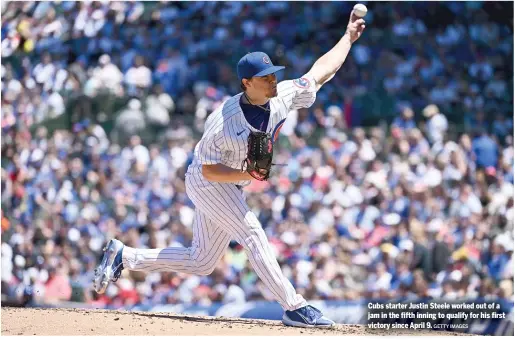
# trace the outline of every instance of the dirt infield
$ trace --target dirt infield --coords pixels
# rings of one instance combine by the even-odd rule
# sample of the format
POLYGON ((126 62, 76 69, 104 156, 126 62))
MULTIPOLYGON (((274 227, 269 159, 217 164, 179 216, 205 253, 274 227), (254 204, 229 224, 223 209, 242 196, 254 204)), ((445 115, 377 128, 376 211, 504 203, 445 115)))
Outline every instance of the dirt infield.
POLYGON ((338 325, 333 329, 326 330, 318 329, 307 329, 287 327, 276 321, 183 315, 164 313, 127 312, 100 310, 17 308, 5 307, 1 309, 1 335, 100 335, 179 335, 183 336, 194 335, 300 335, 390 335, 459 335, 455 333, 427 331, 371 331, 360 325, 338 325))

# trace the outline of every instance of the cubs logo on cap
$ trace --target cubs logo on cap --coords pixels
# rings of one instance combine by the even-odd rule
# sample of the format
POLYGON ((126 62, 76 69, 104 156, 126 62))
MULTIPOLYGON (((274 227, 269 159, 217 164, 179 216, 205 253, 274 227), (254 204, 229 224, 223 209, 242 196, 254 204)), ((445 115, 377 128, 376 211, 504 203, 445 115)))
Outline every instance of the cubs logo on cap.
POLYGON ((253 52, 247 54, 240 59, 237 66, 237 73, 240 80, 244 78, 249 79, 253 77, 263 77, 277 72, 285 68, 282 66, 275 66, 267 54, 263 52, 253 52))

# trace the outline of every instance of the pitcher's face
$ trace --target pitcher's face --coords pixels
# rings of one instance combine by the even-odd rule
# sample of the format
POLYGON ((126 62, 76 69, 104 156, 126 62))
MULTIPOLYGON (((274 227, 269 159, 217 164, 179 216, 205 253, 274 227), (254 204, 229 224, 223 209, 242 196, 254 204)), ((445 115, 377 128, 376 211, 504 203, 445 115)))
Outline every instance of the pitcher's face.
POLYGON ((260 77, 254 77, 249 81, 250 85, 255 91, 255 93, 259 93, 268 98, 273 98, 277 96, 277 78, 275 74, 271 74, 266 76, 260 77))

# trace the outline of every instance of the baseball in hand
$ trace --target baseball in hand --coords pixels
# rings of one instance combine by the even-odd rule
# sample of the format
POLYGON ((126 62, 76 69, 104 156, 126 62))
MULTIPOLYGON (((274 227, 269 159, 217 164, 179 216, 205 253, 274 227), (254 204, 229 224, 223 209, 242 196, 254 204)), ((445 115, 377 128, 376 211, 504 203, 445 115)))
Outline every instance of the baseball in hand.
POLYGON ((356 4, 353 9, 354 9, 354 14, 358 17, 362 18, 363 17, 367 14, 368 11, 366 6, 362 4, 356 4))

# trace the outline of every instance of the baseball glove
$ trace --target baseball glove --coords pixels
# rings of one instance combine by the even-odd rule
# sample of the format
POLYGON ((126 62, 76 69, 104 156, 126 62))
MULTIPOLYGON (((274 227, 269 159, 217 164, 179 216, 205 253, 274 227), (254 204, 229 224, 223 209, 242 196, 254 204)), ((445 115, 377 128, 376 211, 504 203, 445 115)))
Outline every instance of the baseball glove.
POLYGON ((271 134, 259 131, 255 133, 251 131, 248 137, 248 148, 247 157, 242 164, 242 172, 246 164, 246 171, 254 178, 261 181, 266 181, 270 176, 270 170, 272 165, 273 151, 273 146, 271 134))

